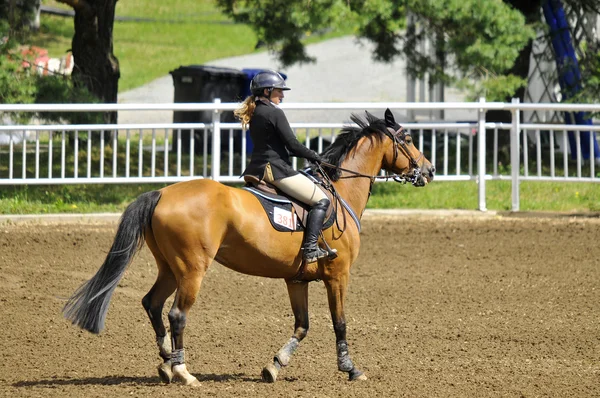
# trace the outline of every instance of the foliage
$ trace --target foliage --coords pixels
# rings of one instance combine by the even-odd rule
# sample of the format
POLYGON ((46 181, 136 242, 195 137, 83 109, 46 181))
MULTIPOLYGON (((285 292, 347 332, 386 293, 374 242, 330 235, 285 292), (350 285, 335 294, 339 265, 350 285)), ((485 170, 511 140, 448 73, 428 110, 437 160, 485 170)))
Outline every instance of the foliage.
POLYGON ((34 80, 30 75, 28 71, 24 69, 20 61, 17 50, 19 45, 26 40, 30 32, 29 23, 32 17, 33 13, 32 5, 35 0, 24 0, 20 2, 3 1, 0 1, 0 103, 31 103, 36 90, 34 80))
MULTIPOLYGON (((17 46, 12 40, 8 40, 0 50, 0 102, 5 103, 30 104, 35 103, 41 104, 46 103, 50 104, 71 103, 90 103, 99 102, 83 87, 75 87, 69 78, 60 74, 44 76, 37 75, 34 69, 25 65, 31 65, 31 61, 21 57, 19 50, 23 46, 17 46)), ((31 113, 16 113, 10 112, 11 122, 27 123, 34 117, 50 122, 83 123, 101 123, 101 115, 96 113, 64 112, 47 112, 35 114, 31 113)))
MULTIPOLYGON (((168 0, 162 1, 129 0, 117 2, 117 17, 113 29, 114 54, 119 60, 120 72, 119 91, 130 90, 164 76, 181 65, 202 64, 216 59, 246 54, 254 52, 257 43, 256 36, 248 26, 235 23, 216 8, 213 0, 168 0)), ((72 18, 46 14, 42 14, 41 27, 39 32, 32 36, 32 44, 48 49, 51 57, 60 57, 70 49, 74 31, 72 18)), ((48 5, 66 10, 70 7, 49 0, 48 5)), ((165 97, 165 103, 173 100, 165 97)))
POLYGON ((255 31, 259 41, 263 42, 272 50, 277 43, 281 44, 277 55, 283 66, 313 61, 315 60, 306 53, 304 45, 301 40, 306 33, 322 29, 327 29, 333 26, 337 27, 346 19, 354 17, 353 13, 346 5, 345 1, 339 0, 321 0, 313 1, 291 0, 264 0, 260 1, 250 0, 216 0, 217 4, 223 9, 226 14, 231 16, 238 22, 250 25, 255 31))
POLYGON ((448 83, 468 79, 482 82, 473 86, 479 96, 483 90, 489 100, 504 99, 506 93, 524 85, 525 81, 506 73, 513 65, 520 51, 534 36, 534 29, 527 24, 522 14, 500 0, 481 2, 477 0, 440 0, 435 2, 418 0, 293 0, 289 1, 277 0, 216 0, 220 7, 237 21, 251 25, 258 35, 270 48, 278 51, 279 59, 284 66, 310 60, 300 39, 305 32, 329 27, 352 26, 357 35, 374 43, 374 59, 387 62, 400 55, 406 58, 409 72, 417 77, 427 72, 432 78, 432 82, 443 81, 448 83), (423 46, 427 40, 438 41, 434 53, 423 46), (407 15, 415 20, 415 29, 405 30, 407 15), (445 68, 440 67, 440 58, 444 58, 445 68))
MULTIPOLYGON (((36 86, 37 90, 35 98, 35 103, 42 104, 63 104, 86 103, 98 103, 99 101, 94 95, 90 93, 86 87, 79 85, 75 85, 70 78, 60 75, 52 75, 37 78, 36 86)), ((61 122, 71 124, 103 123, 103 114, 98 112, 45 112, 36 114, 38 118, 53 122, 61 122)))
POLYGON ((600 102, 600 39, 594 43, 586 44, 586 55, 583 59, 579 60, 579 64, 581 73, 582 90, 577 93, 570 101, 576 103, 596 103, 600 102))
MULTIPOLYGON (((14 59, 15 53, 14 49, 16 45, 14 41, 8 40, 0 47, 0 103, 19 103, 23 104, 32 103, 36 92, 35 80, 30 74, 28 70, 25 70, 19 61, 14 59)), ((21 116, 21 119, 25 116, 21 116)))
POLYGON ((526 85, 526 80, 514 75, 510 74, 509 75, 491 76, 486 76, 478 80, 463 78, 457 82, 457 87, 464 89, 468 92, 467 100, 472 101, 476 101, 481 97, 486 98, 486 101, 505 101, 506 98, 510 98, 520 88, 526 85))
POLYGON ((35 15, 37 0, 22 0, 18 1, 2 0, 0 2, 0 40, 1 38, 2 32, 8 32, 8 36, 16 37, 17 36, 26 37, 32 26, 32 22, 35 15))
MULTIPOLYGON (((15 3, 15 10, 9 10, 9 2, 0 1, 0 32, 6 32, 6 36, 0 37, 0 102, 21 104, 44 103, 89 103, 98 101, 84 88, 75 87, 69 77, 58 75, 39 76, 32 65, 35 60, 23 54, 29 53, 29 46, 21 44, 28 42, 32 34, 30 23, 33 16, 33 8, 34 0, 25 0, 15 3)), ((30 113, 10 113, 11 122, 28 123, 33 117, 51 122, 84 123, 91 123, 100 122, 99 114, 55 112, 34 114, 30 113)))

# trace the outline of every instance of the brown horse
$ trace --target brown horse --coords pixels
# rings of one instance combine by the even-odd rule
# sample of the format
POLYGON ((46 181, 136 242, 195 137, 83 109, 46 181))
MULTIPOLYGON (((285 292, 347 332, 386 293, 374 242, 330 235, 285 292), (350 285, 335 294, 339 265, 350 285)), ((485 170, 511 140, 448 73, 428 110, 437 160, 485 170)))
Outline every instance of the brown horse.
POLYGON ((366 121, 353 115, 352 119, 360 127, 347 127, 322 155, 329 180, 337 194, 349 207, 338 209, 336 224, 324 231, 323 237, 331 248, 337 249, 338 257, 321 259, 318 263, 302 264, 302 232, 279 232, 273 229, 257 198, 248 191, 223 185, 215 181, 202 179, 174 184, 160 190, 144 193, 126 209, 121 218, 111 250, 95 276, 79 288, 66 304, 63 311, 67 319, 90 332, 99 333, 103 328, 111 297, 126 268, 145 241, 156 259, 158 274, 156 281, 142 301, 154 329, 162 362, 158 368, 161 379, 168 384, 175 378, 187 385, 199 385, 198 380, 188 372, 184 360, 183 334, 189 310, 194 303, 209 265, 214 260, 233 270, 250 275, 285 279, 295 319, 294 333, 264 369, 261 375, 265 381, 274 382, 281 367, 288 365, 291 356, 308 333, 308 282, 319 279, 325 283, 336 338, 338 370, 349 373, 349 380, 366 379, 362 372, 356 369, 348 353, 344 304, 351 266, 358 256, 360 243, 360 217, 365 209, 373 182, 383 168, 399 179, 408 180, 416 186, 423 186, 433 179, 434 168, 413 144, 411 136, 403 132, 387 109, 383 120, 367 113, 366 121), (174 304, 168 314, 171 336, 170 342, 162 317, 164 302, 175 292, 174 304))

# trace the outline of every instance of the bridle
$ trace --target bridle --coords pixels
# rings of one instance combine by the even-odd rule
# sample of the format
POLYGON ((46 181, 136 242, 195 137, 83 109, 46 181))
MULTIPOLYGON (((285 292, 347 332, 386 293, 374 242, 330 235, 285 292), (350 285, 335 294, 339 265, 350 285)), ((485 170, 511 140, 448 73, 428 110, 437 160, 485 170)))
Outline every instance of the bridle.
MULTIPOLYGON (((376 179, 392 179, 397 182, 405 184, 409 182, 413 185, 417 184, 422 174, 419 162, 424 156, 422 152, 417 158, 413 158, 406 142, 406 137, 408 134, 404 132, 402 126, 397 130, 387 127, 387 130, 394 143, 394 149, 393 162, 395 163, 400 152, 409 160, 409 164, 412 166, 413 172, 412 176, 408 176, 404 174, 369 175, 324 162, 317 162, 316 164, 319 171, 323 178, 322 185, 331 192, 334 199, 334 204, 336 212, 340 203, 346 209, 357 225, 360 233, 360 218, 356 216, 351 208, 339 195, 327 173, 323 170, 322 166, 337 170, 343 171, 352 175, 339 177, 340 179, 355 178, 366 178, 370 179, 369 196, 370 197, 373 185, 376 179)), ((337 226, 341 233, 345 232, 346 220, 346 213, 342 211, 344 228, 341 228, 336 218, 337 226)))
POLYGON ((397 130, 387 127, 388 132, 394 143, 394 149, 393 162, 395 163, 400 152, 408 159, 413 171, 411 176, 404 174, 402 174, 369 175, 324 162, 320 162, 316 165, 323 176, 328 175, 322 170, 322 165, 332 169, 343 171, 351 174, 351 176, 343 176, 339 179, 355 178, 360 177, 371 179, 371 186, 376 179, 383 179, 387 180, 392 179, 397 182, 405 184, 409 182, 414 186, 420 180, 422 173, 419 163, 424 156, 422 152, 417 158, 413 158, 406 142, 406 137, 408 133, 404 132, 403 128, 401 127, 397 130))

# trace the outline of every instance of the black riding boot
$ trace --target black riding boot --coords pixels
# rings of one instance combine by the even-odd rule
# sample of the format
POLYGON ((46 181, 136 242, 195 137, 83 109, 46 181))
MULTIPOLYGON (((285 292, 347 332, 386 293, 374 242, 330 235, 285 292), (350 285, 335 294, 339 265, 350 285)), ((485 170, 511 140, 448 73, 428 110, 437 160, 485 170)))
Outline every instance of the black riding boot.
POLYGON ((304 242, 302 247, 304 260, 308 263, 316 262, 320 258, 327 257, 329 253, 325 250, 320 248, 318 245, 318 239, 330 202, 328 199, 322 199, 310 209, 307 220, 306 230, 304 236, 304 242))

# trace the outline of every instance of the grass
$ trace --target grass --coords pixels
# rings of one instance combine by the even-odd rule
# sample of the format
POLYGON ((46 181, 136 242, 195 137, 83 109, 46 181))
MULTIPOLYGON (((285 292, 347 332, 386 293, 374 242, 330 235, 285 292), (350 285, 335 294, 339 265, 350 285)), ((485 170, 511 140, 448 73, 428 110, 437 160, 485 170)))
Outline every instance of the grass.
POLYGON ((99 185, 88 185, 16 186, 6 186, 0 187, 0 214, 43 214, 66 213, 79 213, 120 212, 124 210, 127 205, 142 193, 149 190, 158 189, 167 184, 154 184, 142 185, 138 184, 104 185, 99 185))
MULTIPOLYGON (((155 2, 144 0, 118 1, 116 13, 117 17, 131 17, 156 20, 154 22, 116 21, 114 27, 114 51, 120 62, 121 77, 118 90, 124 91, 137 87, 163 76, 182 65, 202 64, 215 59, 264 51, 255 49, 256 35, 249 27, 234 23, 222 15, 211 0, 187 0, 155 2)), ((160 184, 125 184, 121 185, 26 186, 0 186, 0 214, 58 213, 120 212, 141 193, 164 186, 160 184)), ((374 208, 441 209, 474 209, 478 207, 476 182, 435 182, 424 189, 393 183, 377 183, 367 207, 374 208)), ((522 211, 600 211, 600 184, 579 183, 523 182, 520 188, 520 206, 522 211)), ((74 30, 72 17, 63 17, 41 14, 41 31, 34 36, 31 44, 48 49, 50 57, 62 57, 70 48, 74 30)), ((507 181, 487 181, 487 209, 492 210, 511 210, 511 183, 507 181)), ((308 43, 342 35, 350 32, 331 32, 322 36, 310 36, 308 43)), ((45 4, 65 9, 70 7, 49 0, 45 4)))
MULTIPOLYGON (((101 185, 9 186, 0 186, 0 214, 38 214, 71 213, 120 212, 141 193, 166 186, 166 184, 136 184, 101 185)), ((389 182, 375 184, 372 195, 368 203, 368 208, 374 209, 391 208, 414 209, 461 209, 474 210, 478 208, 477 186, 476 182, 434 182, 424 188, 415 188, 411 186, 389 182)), ((571 212, 600 212, 600 185, 584 183, 559 183, 526 181, 521 183, 520 196, 520 211, 571 212)), ((487 209, 497 211, 511 211, 511 183, 507 181, 488 181, 486 185, 487 189, 487 209)))
MULTIPOLYGON (((164 185, 134 184, 112 185, 82 185, 71 186, 0 186, 0 214, 120 212, 141 193, 164 185)), ((368 208, 443 209, 467 209, 474 210, 478 208, 478 185, 473 181, 449 182, 436 181, 422 189, 391 182, 375 184, 372 196, 368 204, 368 208)), ((524 211, 581 212, 600 212, 600 184, 569 182, 544 182, 522 181, 520 189, 520 209, 524 211)), ((486 182, 487 190, 486 200, 488 210, 505 211, 512 210, 511 182, 494 180, 486 182)), ((52 176, 59 176, 63 172, 60 160, 62 156, 61 135, 56 133, 53 137, 52 153, 53 163, 52 176)), ((40 138, 39 174, 44 177, 48 175, 49 149, 48 135, 43 134, 40 138)), ((83 177, 87 174, 88 158, 85 131, 80 137, 77 176, 83 177)), ((109 177, 113 172, 113 153, 111 134, 105 136, 103 167, 104 175, 109 177)), ((120 133, 116 152, 117 166, 116 172, 120 177, 124 173, 126 161, 126 139, 120 133)), ((89 156, 91 177, 98 177, 100 173, 101 154, 96 141, 89 156)), ((138 176, 138 135, 133 133, 130 151, 130 175, 138 176)), ((163 144, 164 134, 157 131, 157 152, 155 159, 155 172, 158 177, 164 174, 164 153, 158 149, 163 144)), ((22 144, 17 144, 13 159, 13 178, 22 178, 22 144)), ((29 144, 26 159, 26 178, 34 178, 36 161, 33 144, 29 144)), ((68 178, 74 175, 74 149, 68 144, 65 150, 65 174, 68 178)), ((141 173, 145 176, 151 175, 150 152, 148 148, 150 135, 144 137, 143 169, 141 173)), ((9 178, 8 159, 8 150, 0 148, 0 178, 9 178)), ((176 153, 170 152, 168 163, 168 175, 177 175, 176 153)), ((194 175, 202 174, 204 160, 201 154, 196 154, 194 161, 194 175)), ((182 175, 189 175, 189 154, 182 153, 181 169, 182 175)), ((241 158, 237 155, 234 159, 234 174, 241 170, 241 158)), ((222 156, 221 171, 228 170, 228 158, 222 156)), ((502 166, 499 171, 503 175, 510 175, 510 167, 502 166)), ((575 177, 576 169, 569 161, 569 175, 575 177)), ((210 175, 210 157, 207 161, 206 175, 210 175)), ((562 175, 562 169, 556 169, 556 175, 562 175)), ((451 175, 454 171, 453 166, 448 168, 451 175)), ((549 171, 544 168, 543 175, 548 175, 549 171)), ((530 172, 535 169, 530 161, 530 172)), ((442 174, 442 169, 438 163, 438 171, 442 174)), ((99 140, 98 133, 92 139, 99 140)), ((311 140, 311 144, 316 144, 316 140, 311 140)), ((492 170, 491 163, 486 168, 492 170)))
MULTIPOLYGON (((376 184, 367 208, 446 209, 461 209, 474 210, 478 208, 478 185, 472 181, 448 182, 435 182, 423 188, 415 188, 409 185, 391 184, 376 184)), ((559 183, 540 181, 522 181, 520 188, 520 211, 580 212, 600 211, 600 184, 586 183, 559 183)), ((488 210, 503 211, 509 211, 512 207, 512 185, 510 181, 495 181, 486 181, 486 205, 488 210)))
MULTIPOLYGON (((78 185, 34 186, 0 186, 0 214, 120 212, 142 192, 162 187, 166 184, 127 184, 113 185, 78 185)), ((435 181, 423 189, 392 182, 375 184, 368 208, 441 209, 465 209, 474 210, 478 208, 478 185, 473 181, 449 182, 435 181)), ((600 184, 572 182, 568 183, 523 181, 520 188, 520 210, 525 211, 579 212, 600 212, 600 184)), ((511 181, 495 180, 486 182, 486 191, 487 210, 508 211, 512 208, 511 181)), ((60 135, 54 136, 52 176, 59 176, 62 171, 60 161, 62 153, 60 135)), ((104 176, 112 175, 113 150, 110 135, 105 137, 104 166, 104 176)), ((48 176, 48 137, 41 136, 42 149, 39 156, 40 176, 48 176)), ((121 133, 118 140, 117 159, 117 174, 123 175, 125 168, 125 139, 121 133)), ((100 153, 97 141, 90 155, 91 177, 98 177, 100 172, 100 153)), ((137 175, 139 171, 137 166, 138 152, 137 137, 133 134, 130 155, 130 175, 137 175)), ((78 176, 86 176, 87 160, 85 133, 80 144, 78 176)), ((65 173, 67 177, 74 175, 74 153, 72 147, 67 146, 65 154, 65 173)), ((18 143, 13 162, 13 178, 22 178, 22 156, 18 143)), ((35 157, 30 144, 26 160, 27 178, 34 178, 35 157)), ((0 149, 0 178, 8 178, 8 152, 0 149)), ((157 151, 155 168, 156 176, 164 174, 164 153, 157 151)), ((151 174, 147 138, 142 175, 147 176, 151 174)), ((181 171, 184 176, 189 173, 189 155, 182 154, 181 171)), ((175 154, 170 152, 168 166, 170 175, 176 175, 175 154)), ((202 173, 203 157, 195 154, 195 175, 202 173)), ((241 169, 241 158, 234 157, 234 173, 241 169)), ((228 157, 222 157, 221 170, 227 170, 228 157)), ((501 175, 510 175, 510 168, 502 167, 501 175)), ((575 166, 569 164, 569 175, 575 176, 575 166)), ((163 134, 158 133, 157 144, 162 144, 163 134)), ((210 158, 207 162, 207 175, 210 175, 210 158)), ((557 175, 562 175, 561 170, 557 170, 557 175)), ((316 145, 316 139, 310 142, 316 145)), ((549 175, 546 169, 543 174, 549 175)))
MULTIPOLYGON (((114 54, 119 60, 121 75, 118 91, 125 91, 142 85, 165 75, 182 65, 202 64, 212 60, 267 50, 256 50, 257 37, 250 27, 235 23, 222 14, 212 0, 184 0, 172 1, 127 0, 117 2, 116 17, 127 17, 152 20, 153 21, 115 21, 113 35, 114 54)), ((73 18, 42 14, 40 32, 33 37, 32 44, 48 49, 50 57, 62 57, 71 47, 71 41, 74 33, 73 18)), ((342 35, 349 32, 330 32, 324 35, 312 35, 305 41, 308 43, 342 35)), ((49 0, 48 5, 69 10, 69 6, 49 0)))
MULTIPOLYGON (((256 36, 250 27, 233 23, 220 13, 211 0, 188 0, 155 2, 139 0, 129 0, 117 3, 116 15, 120 17, 131 17, 156 20, 154 22, 140 21, 115 21, 113 35, 114 54, 119 60, 121 75, 119 90, 124 91, 137 87, 167 74, 181 65, 200 64, 219 58, 251 53, 256 43, 256 36)), ((42 28, 40 34, 34 37, 33 44, 47 48, 50 56, 59 57, 65 54, 70 48, 74 30, 72 17, 65 17, 42 14, 41 19, 42 28)), ((48 2, 53 6, 69 10, 67 6, 54 2, 48 2)))

